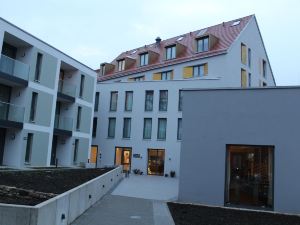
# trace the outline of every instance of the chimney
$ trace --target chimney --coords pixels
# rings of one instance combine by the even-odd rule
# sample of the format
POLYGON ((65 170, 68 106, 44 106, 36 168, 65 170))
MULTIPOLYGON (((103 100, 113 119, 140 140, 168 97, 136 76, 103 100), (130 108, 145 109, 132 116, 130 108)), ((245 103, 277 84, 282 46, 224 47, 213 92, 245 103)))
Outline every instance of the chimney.
POLYGON ((155 39, 157 45, 160 45, 161 39, 162 38, 158 37, 155 39))

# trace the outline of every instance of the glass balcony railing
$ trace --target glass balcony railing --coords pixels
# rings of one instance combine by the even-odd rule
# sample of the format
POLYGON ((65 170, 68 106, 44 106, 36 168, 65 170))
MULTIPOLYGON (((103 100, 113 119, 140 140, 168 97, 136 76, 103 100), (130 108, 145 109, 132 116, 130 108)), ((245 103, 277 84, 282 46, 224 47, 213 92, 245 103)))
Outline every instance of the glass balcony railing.
POLYGON ((66 95, 73 97, 77 96, 76 95, 76 86, 69 84, 68 84, 62 80, 59 80, 58 88, 58 92, 59 92, 66 95))
POLYGON ((0 101, 0 120, 10 121, 23 123, 24 119, 24 108, 19 106, 14 105, 9 103, 3 102, 0 101))
POLYGON ((54 128, 57 129, 63 130, 72 131, 73 127, 73 119, 71 118, 65 117, 59 116, 61 115, 56 115, 55 118, 54 128))
POLYGON ((23 63, 17 60, 15 60, 6 56, 2 54, 1 53, 0 64, 0 71, 4 73, 8 74, 12 76, 20 78, 24 80, 28 80, 29 74, 29 65, 23 63))

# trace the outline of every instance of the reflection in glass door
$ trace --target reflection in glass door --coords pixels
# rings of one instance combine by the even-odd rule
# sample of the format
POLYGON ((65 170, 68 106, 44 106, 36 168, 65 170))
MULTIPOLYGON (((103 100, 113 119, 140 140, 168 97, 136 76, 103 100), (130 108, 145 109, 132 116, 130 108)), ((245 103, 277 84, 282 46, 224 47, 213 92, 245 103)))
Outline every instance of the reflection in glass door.
POLYGON ((116 147, 115 150, 115 165, 123 165, 123 170, 126 171, 130 171, 131 165, 131 153, 132 149, 131 148, 123 147, 116 147))
POLYGON ((148 149, 148 175, 158 175, 163 176, 164 174, 164 166, 165 154, 165 150, 159 149, 148 149))
POLYGON ((250 207, 273 208, 273 155, 274 147, 270 146, 258 146, 236 145, 228 145, 227 150, 226 193, 225 200, 226 204, 241 205, 250 207))

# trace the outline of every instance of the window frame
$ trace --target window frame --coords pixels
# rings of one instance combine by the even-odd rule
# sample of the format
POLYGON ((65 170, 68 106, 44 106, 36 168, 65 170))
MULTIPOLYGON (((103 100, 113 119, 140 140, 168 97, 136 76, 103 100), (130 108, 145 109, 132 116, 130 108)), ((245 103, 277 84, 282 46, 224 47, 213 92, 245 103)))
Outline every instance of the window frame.
POLYGON ((205 37, 201 37, 196 39, 197 53, 200 53, 209 51, 209 36, 203 36, 205 37), (199 42, 203 42, 202 43, 200 46, 199 43, 199 42), (207 40, 207 44, 204 43, 206 43, 205 41, 207 40), (201 49, 198 47, 201 46, 201 48, 201 49), (208 46, 207 47, 207 48, 204 47, 208 46))
POLYGON ((267 76, 267 64, 266 60, 263 59, 262 62, 262 73, 264 78, 268 77, 267 76))
POLYGON ((38 100, 38 93, 36 92, 32 92, 31 105, 30 110, 30 114, 29 118, 30 122, 35 122, 36 116, 36 111, 38 100))
POLYGON ((167 132, 167 118, 158 118, 157 133, 157 140, 166 140, 167 132), (160 131, 159 133, 161 124, 160 122, 162 121, 165 121, 165 128, 164 137, 161 138, 160 135, 160 131))
POLYGON ((123 136, 122 134, 123 139, 130 139, 131 137, 131 118, 129 117, 124 117, 123 122, 123 136), (130 130, 129 131, 128 134, 126 130, 130 130), (128 126, 125 127, 125 125, 126 125, 128 126), (128 128, 126 129, 124 128, 128 128))
POLYGON ((40 82, 41 73, 41 69, 43 60, 43 54, 39 52, 37 53, 37 57, 35 71, 34 81, 36 82, 40 82))
POLYGON ((140 57, 140 66, 145 66, 149 65, 149 54, 150 53, 146 52, 144 53, 143 53, 139 55, 140 57))
POLYGON ((74 165, 77 161, 78 157, 79 140, 79 139, 75 139, 74 145, 73 160, 74 165))
POLYGON ((124 111, 129 112, 131 112, 133 107, 133 91, 125 91, 125 98, 124 111), (128 94, 131 94, 131 104, 129 108, 127 108, 128 106, 128 98, 130 95, 128 94))
POLYGON ((177 123, 177 140, 180 140, 181 142, 182 138, 182 118, 178 118, 177 123))
POLYGON ((194 79, 196 77, 204 77, 205 75, 205 64, 201 64, 193 66, 193 75, 194 79), (197 74, 195 77, 195 68, 197 68, 198 72, 198 76, 197 74), (203 73, 204 74, 201 74, 199 73, 201 70, 202 67, 203 69, 202 68, 203 73))
POLYGON ((171 78, 173 70, 169 70, 167 71, 161 72, 161 80, 171 80, 171 78))
POLYGON ((126 70, 125 69, 125 59, 121 59, 117 61, 118 63, 118 72, 126 70))
POLYGON ((96 117, 94 117, 93 120, 92 135, 92 137, 96 137, 97 135, 97 130, 98 118, 96 117))
POLYGON ((81 74, 80 82, 79 97, 79 98, 83 98, 84 88, 85 84, 84 86, 85 82, 85 75, 81 74))
POLYGON ((145 93, 145 106, 144 111, 147 112, 152 112, 153 110, 154 95, 154 90, 146 90, 145 93), (151 93, 152 98, 151 101, 151 109, 148 109, 147 106, 147 100, 150 100, 148 99, 147 98, 147 93, 151 93))
POLYGON ((171 60, 176 58, 176 45, 169 45, 171 46, 167 46, 165 47, 166 55, 165 59, 167 60, 171 60))
POLYGON ((109 117, 108 120, 108 129, 107 138, 115 138, 116 123, 116 117, 109 117), (112 132, 113 130, 112 135, 110 135, 111 133, 110 134, 111 129, 109 128, 112 128, 112 123, 110 122, 114 121, 114 126, 112 132))
POLYGON ((179 96, 178 99, 178 111, 181 112, 182 110, 182 103, 183 97, 182 93, 183 95, 183 90, 179 90, 178 95, 179 96))
POLYGON ((143 133, 143 139, 146 140, 151 140, 152 136, 152 118, 144 118, 144 122, 143 133), (149 130, 150 128, 149 134, 150 132, 150 136, 148 137, 146 137, 145 133, 146 135, 146 121, 150 121, 150 126, 149 130))
POLYGON ((78 106, 77 110, 76 125, 76 130, 79 131, 80 131, 81 122, 82 108, 81 106, 78 106))
POLYGON ((110 104, 109 111, 112 112, 116 112, 118 107, 117 108, 118 100, 118 91, 111 91, 110 94, 110 104), (112 105, 113 101, 112 103, 113 97, 114 93, 116 95, 115 106, 113 109, 113 103, 112 105))
POLYGON ((27 140, 25 154, 25 158, 24 162, 27 164, 30 164, 31 160, 32 153, 33 137, 34 134, 32 133, 28 133, 27 136, 27 140))
POLYGON ((167 112, 168 110, 168 90, 160 90, 159 93, 159 111, 162 112, 167 112), (165 102, 162 94, 162 93, 166 93, 166 100, 165 102), (166 106, 165 105, 165 109, 164 110, 163 106, 164 102, 166 106))

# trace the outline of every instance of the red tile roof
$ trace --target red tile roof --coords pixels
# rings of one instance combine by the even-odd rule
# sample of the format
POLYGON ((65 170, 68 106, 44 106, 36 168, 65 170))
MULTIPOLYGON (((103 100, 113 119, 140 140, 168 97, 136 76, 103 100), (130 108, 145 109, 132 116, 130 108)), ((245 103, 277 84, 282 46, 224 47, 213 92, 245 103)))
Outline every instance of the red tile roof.
POLYGON ((188 33, 181 35, 168 39, 161 41, 159 46, 155 43, 148 45, 135 49, 128 51, 122 53, 115 59, 110 63, 115 65, 115 69, 110 73, 103 76, 98 76, 98 81, 103 81, 117 78, 132 74, 143 72, 153 69, 184 62, 207 57, 226 53, 227 50, 235 40, 254 15, 250 15, 242 18, 233 20, 228 22, 224 22, 220 24, 188 33), (209 51, 200 53, 195 52, 194 47, 194 40, 197 38, 200 31, 202 31, 204 36, 207 35, 212 35, 218 38, 218 42, 209 51), (177 42, 187 47, 185 51, 180 57, 170 60, 165 60, 164 55, 165 47, 176 44, 177 42), (139 66, 138 64, 139 54, 149 51, 150 50, 159 54, 158 59, 153 63, 146 66, 139 66), (126 57, 137 59, 135 63, 131 68, 123 71, 117 71, 117 61, 126 57), (240 21, 239 25, 233 26, 232 25, 235 21, 240 21), (183 39, 179 41, 176 40, 180 37, 183 37, 183 39))

